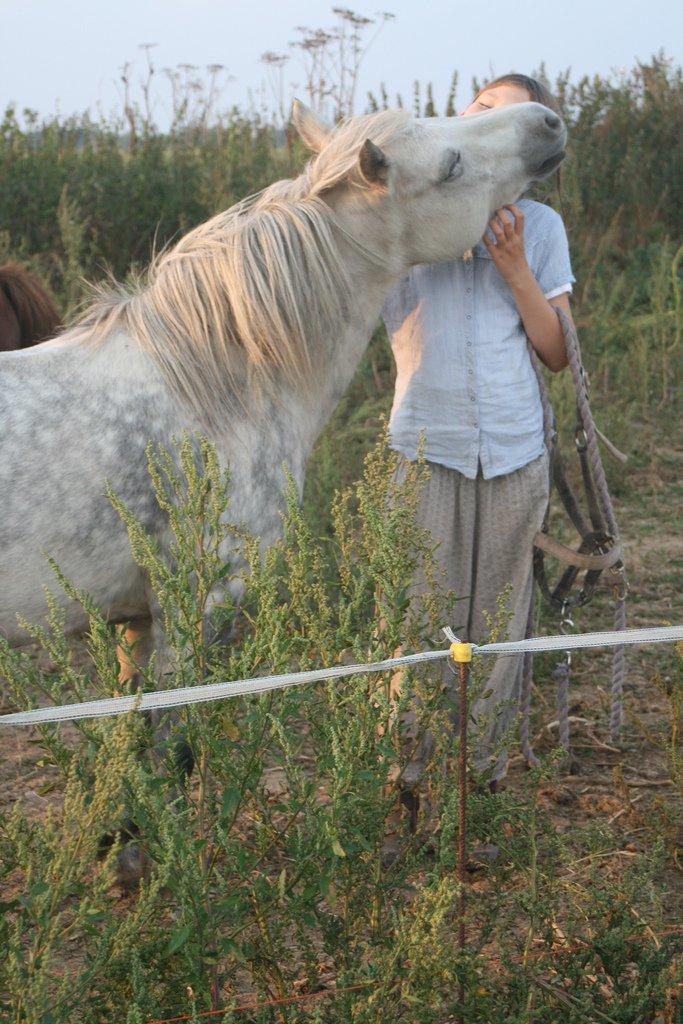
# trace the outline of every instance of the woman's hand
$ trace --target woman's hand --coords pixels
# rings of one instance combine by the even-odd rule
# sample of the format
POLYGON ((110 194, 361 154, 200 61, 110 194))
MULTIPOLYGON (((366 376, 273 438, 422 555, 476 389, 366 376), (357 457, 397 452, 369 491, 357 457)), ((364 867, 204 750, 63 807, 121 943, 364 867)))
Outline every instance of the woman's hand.
POLYGON ((515 203, 496 210, 488 226, 495 238, 491 238, 487 231, 484 235, 483 242, 504 279, 512 286, 519 278, 529 273, 524 247, 524 214, 515 203))
POLYGON ((543 362, 555 373, 568 365, 563 330, 552 306, 557 305, 572 319, 567 294, 560 294, 549 301, 544 295, 526 260, 523 241, 524 215, 517 205, 512 204, 496 211, 488 226, 495 237, 495 241, 485 234, 483 240, 494 262, 510 288, 528 338, 543 362))

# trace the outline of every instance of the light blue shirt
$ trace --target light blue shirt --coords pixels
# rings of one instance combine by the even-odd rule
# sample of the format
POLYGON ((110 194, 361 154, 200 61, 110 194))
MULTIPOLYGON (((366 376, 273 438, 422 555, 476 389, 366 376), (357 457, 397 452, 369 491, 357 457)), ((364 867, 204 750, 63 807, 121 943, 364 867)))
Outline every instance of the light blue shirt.
MULTIPOLYGON (((475 478, 480 465, 485 479, 515 471, 541 455, 544 450, 542 411, 538 386, 527 348, 527 337, 512 294, 482 242, 473 249, 473 259, 416 266, 391 292, 382 313, 389 335, 398 371, 389 427, 392 447, 413 461, 417 456, 421 433, 426 434, 425 458, 475 478)), ((524 198, 517 203, 525 215, 524 240, 527 262, 547 299, 571 291, 574 280, 562 217, 549 206, 524 198)))

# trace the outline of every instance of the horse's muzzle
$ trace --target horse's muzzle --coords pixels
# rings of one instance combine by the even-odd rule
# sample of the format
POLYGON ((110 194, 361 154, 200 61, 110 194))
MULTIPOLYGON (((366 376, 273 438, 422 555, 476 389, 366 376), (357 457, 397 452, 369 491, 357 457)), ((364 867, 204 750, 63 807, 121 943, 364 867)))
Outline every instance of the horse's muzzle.
POLYGON ((543 161, 534 171, 534 177, 539 179, 545 177, 554 171, 562 163, 566 156, 566 150, 562 148, 559 152, 543 161))

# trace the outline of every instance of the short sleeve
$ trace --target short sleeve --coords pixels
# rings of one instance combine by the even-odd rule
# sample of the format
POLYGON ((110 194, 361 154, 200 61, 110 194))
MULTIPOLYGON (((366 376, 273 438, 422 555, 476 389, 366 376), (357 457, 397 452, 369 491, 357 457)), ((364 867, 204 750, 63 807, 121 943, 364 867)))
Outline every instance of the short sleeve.
POLYGON ((533 272, 546 298, 552 298, 564 292, 571 292, 575 277, 572 271, 567 234, 561 217, 557 212, 548 207, 548 213, 540 229, 538 242, 534 249, 533 272))

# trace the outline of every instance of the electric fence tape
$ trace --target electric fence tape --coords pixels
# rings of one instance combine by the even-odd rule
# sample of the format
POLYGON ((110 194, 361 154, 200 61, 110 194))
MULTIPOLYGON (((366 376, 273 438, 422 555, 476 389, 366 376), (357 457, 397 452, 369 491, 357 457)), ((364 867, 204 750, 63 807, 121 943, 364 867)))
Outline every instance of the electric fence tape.
MULTIPOLYGON (((450 648, 411 654, 372 663, 348 665, 159 691, 143 692, 130 696, 121 696, 59 706, 51 706, 0 716, 0 726, 36 725, 120 715, 129 712, 171 708, 254 694, 260 694, 312 682, 387 671, 405 666, 435 661, 452 656, 450 648)), ((493 655, 497 656, 635 644, 646 644, 683 641, 683 625, 533 638, 524 640, 471 646, 473 655, 493 655)))

